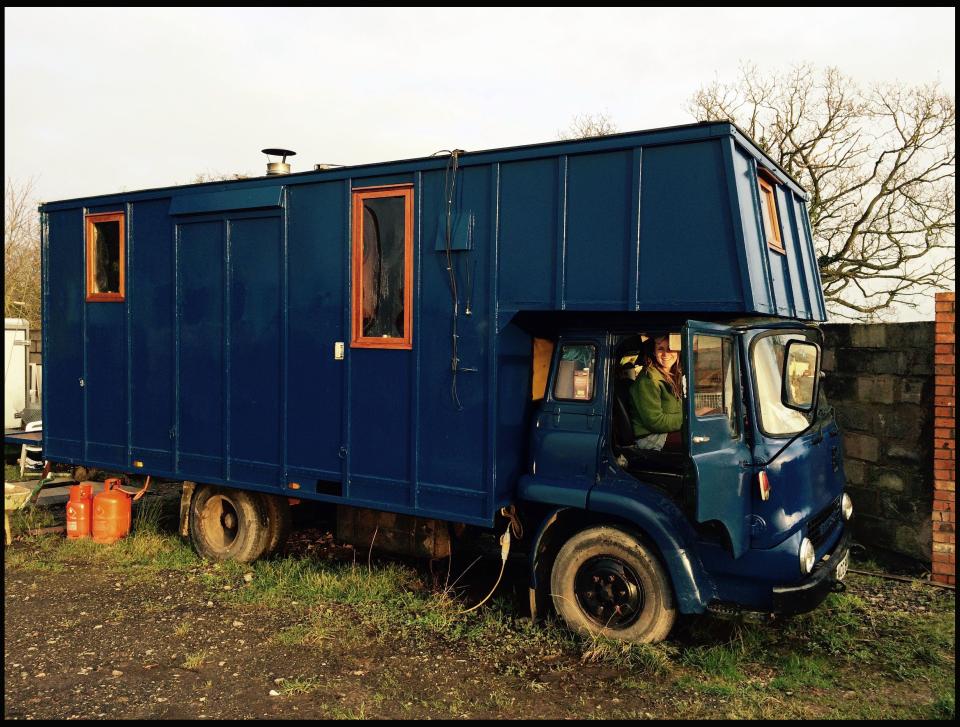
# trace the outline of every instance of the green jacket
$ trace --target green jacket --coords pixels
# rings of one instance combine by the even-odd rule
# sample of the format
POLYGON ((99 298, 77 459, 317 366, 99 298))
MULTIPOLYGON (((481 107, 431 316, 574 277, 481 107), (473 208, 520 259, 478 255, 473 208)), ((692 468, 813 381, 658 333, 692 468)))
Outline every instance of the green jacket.
POLYGON ((634 435, 637 438, 656 433, 679 431, 682 425, 681 401, 675 396, 666 379, 654 366, 647 366, 634 382, 629 391, 629 413, 634 435))

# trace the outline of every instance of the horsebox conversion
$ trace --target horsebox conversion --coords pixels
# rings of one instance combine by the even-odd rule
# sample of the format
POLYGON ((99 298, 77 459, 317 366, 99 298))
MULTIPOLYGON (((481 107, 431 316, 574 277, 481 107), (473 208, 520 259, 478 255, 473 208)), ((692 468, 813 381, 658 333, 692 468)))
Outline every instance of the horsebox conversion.
POLYGON ((803 190, 735 126, 717 122, 470 153, 457 150, 419 159, 97 196, 43 204, 44 447, 50 460, 185 481, 183 528, 206 557, 251 560, 279 548, 289 527, 289 500, 315 500, 336 506, 341 537, 368 542, 373 531, 398 550, 445 556, 469 527, 502 530, 508 519, 525 523, 533 615, 553 606, 573 628, 641 642, 665 638, 677 614, 736 609, 783 613, 812 609, 840 584, 846 570, 851 503, 843 488, 841 435, 819 387, 824 303, 803 190), (648 340, 666 335, 683 371, 681 445, 671 452, 639 449, 629 425, 629 379, 648 340))

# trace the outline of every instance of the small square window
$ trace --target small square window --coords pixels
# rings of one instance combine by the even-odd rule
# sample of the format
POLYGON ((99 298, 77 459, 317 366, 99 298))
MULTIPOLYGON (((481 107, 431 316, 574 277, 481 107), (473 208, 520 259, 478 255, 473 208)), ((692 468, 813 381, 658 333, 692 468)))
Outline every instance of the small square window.
POLYGON ((596 348, 592 345, 586 344, 564 345, 560 355, 554 389, 554 399, 561 400, 587 401, 592 400, 595 369, 596 348))
POLYGON ((758 178, 764 232, 767 244, 771 248, 782 253, 786 252, 782 242, 778 217, 777 213, 776 196, 774 185, 765 176, 761 175, 758 178))
POLYGON ((123 213, 86 215, 86 301, 116 302, 125 300, 125 226, 123 213))

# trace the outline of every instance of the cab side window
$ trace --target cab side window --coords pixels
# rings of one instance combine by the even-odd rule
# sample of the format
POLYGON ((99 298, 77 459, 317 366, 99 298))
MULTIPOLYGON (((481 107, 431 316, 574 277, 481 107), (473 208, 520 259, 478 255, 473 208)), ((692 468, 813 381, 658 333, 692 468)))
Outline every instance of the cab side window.
POLYGON ((697 418, 725 416, 729 423, 731 436, 735 437, 739 435, 739 426, 734 399, 734 383, 735 379, 733 347, 731 338, 708 335, 695 335, 693 343, 694 380, 694 410, 697 418))
POLYGON ((562 346, 553 393, 554 399, 561 400, 588 401, 593 399, 596 352, 596 347, 590 344, 569 344, 562 346))

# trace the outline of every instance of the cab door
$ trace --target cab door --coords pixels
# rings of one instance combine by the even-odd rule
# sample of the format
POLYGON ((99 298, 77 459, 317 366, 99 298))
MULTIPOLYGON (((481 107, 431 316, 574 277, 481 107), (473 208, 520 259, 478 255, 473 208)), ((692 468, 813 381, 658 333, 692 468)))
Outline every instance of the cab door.
POLYGON ((570 504, 585 506, 587 492, 595 484, 600 437, 603 430, 603 409, 602 338, 579 337, 562 339, 557 347, 549 390, 535 421, 532 446, 532 470, 537 483, 569 490, 570 504))
POLYGON ((688 450, 696 471, 696 520, 701 523, 716 521, 723 525, 728 535, 733 556, 737 558, 747 550, 750 540, 750 451, 744 438, 737 333, 728 326, 690 320, 683 330, 684 400, 688 450))

